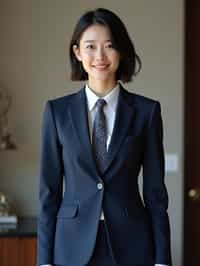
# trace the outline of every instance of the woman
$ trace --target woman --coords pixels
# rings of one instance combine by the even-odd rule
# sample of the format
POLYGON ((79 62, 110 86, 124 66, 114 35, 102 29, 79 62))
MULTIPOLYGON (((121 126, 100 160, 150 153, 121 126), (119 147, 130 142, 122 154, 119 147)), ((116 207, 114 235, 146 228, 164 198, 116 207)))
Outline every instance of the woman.
POLYGON ((75 28, 70 45, 70 55, 72 71, 72 80, 83 80, 86 84, 76 93, 47 101, 44 112, 42 131, 41 162, 40 173, 40 211, 38 223, 38 265, 87 266, 139 266, 171 265, 170 236, 169 220, 167 211, 168 205, 168 196, 164 180, 164 164, 163 131, 160 102, 155 100, 127 91, 119 81, 128 82, 138 73, 141 67, 141 62, 135 51, 134 46, 123 23, 117 15, 108 10, 100 8, 93 11, 86 12, 79 20, 75 28), (138 185, 138 177, 141 167, 143 168, 143 202, 140 195, 138 185), (63 177, 65 182, 65 190, 63 193, 63 177))

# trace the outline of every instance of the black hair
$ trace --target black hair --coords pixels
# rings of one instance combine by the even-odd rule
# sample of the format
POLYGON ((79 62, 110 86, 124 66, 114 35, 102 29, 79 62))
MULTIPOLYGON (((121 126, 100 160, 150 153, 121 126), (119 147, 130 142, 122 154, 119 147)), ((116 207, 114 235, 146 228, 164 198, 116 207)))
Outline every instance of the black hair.
POLYGON ((140 57, 136 53, 134 45, 130 38, 125 26, 121 20, 116 14, 111 11, 103 8, 99 8, 94 10, 88 11, 80 17, 78 22, 75 27, 70 44, 69 52, 70 56, 71 70, 71 80, 75 81, 88 80, 88 75, 85 71, 83 67, 81 62, 77 59, 73 51, 73 46, 75 45, 79 46, 80 40, 84 31, 90 26, 97 24, 105 26, 109 28, 111 34, 112 42, 113 46, 119 53, 121 57, 120 61, 119 66, 116 73, 116 79, 124 82, 128 82, 132 80, 132 77, 137 75, 140 70, 142 65, 140 57))

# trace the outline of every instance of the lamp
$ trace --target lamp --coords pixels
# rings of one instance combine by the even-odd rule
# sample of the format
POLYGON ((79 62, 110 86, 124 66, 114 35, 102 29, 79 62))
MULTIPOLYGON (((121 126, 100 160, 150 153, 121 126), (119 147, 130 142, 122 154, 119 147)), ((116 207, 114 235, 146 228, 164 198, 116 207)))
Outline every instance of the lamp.
POLYGON ((12 141, 11 136, 8 129, 8 120, 7 115, 11 105, 11 96, 9 95, 8 94, 6 90, 2 88, 0 88, 0 151, 3 150, 13 150, 17 149, 16 144, 12 141))

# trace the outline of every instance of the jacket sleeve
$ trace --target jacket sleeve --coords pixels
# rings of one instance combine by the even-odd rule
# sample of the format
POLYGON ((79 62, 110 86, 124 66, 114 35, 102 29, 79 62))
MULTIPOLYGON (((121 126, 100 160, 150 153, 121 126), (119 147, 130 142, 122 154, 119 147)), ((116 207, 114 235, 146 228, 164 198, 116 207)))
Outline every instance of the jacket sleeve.
POLYGON ((48 264, 53 264, 53 253, 54 239, 56 224, 56 216, 62 199, 63 179, 63 170, 61 150, 61 146, 59 142, 56 127, 55 119, 54 115, 51 101, 47 101, 43 115, 41 135, 42 136, 41 145, 40 170, 39 198, 40 204, 40 208, 37 227, 38 226, 37 234, 38 238, 37 249, 37 265, 48 264))
POLYGON ((163 124, 161 114, 161 108, 160 103, 156 100, 152 109, 150 119, 149 118, 146 134, 146 139, 144 155, 143 168, 143 192, 144 202, 149 214, 151 219, 154 239, 155 255, 155 264, 162 264, 171 265, 171 257, 170 236, 170 232, 169 217, 167 212, 168 206, 168 195, 166 187, 164 182, 165 172, 165 161, 164 157, 163 136, 163 124))

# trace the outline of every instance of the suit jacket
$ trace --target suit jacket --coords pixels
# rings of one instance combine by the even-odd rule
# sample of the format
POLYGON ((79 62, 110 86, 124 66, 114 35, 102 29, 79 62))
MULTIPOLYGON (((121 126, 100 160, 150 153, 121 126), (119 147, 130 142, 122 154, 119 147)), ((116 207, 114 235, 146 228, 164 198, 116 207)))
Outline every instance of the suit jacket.
POLYGON ((152 266, 156 263, 171 265, 170 230, 168 212, 168 196, 164 180, 164 167, 163 128, 160 103, 155 100, 126 91, 120 83, 120 90, 117 107, 115 123, 111 140, 108 151, 108 159, 103 173, 99 173, 95 163, 90 140, 87 113, 87 105, 84 87, 77 92, 70 95, 47 101, 43 115, 40 172, 40 210, 38 222, 38 245, 37 264, 54 264, 70 266, 82 266, 88 263, 93 251, 97 234, 99 220, 102 207, 104 212, 107 233, 112 256, 117 265, 124 266, 152 266), (142 166, 143 172, 143 201, 139 192, 138 183, 138 176, 142 166), (65 190, 63 193, 63 177, 65 184, 65 190))

